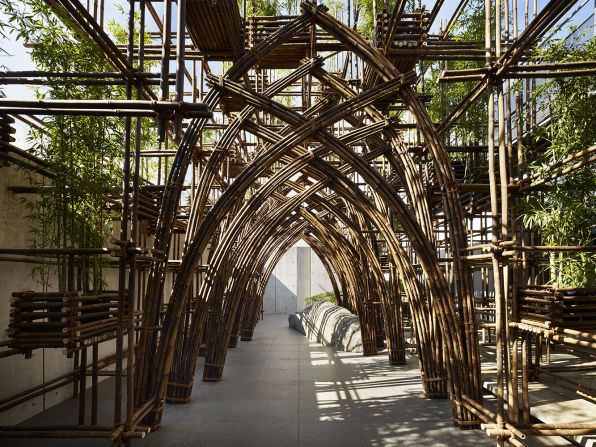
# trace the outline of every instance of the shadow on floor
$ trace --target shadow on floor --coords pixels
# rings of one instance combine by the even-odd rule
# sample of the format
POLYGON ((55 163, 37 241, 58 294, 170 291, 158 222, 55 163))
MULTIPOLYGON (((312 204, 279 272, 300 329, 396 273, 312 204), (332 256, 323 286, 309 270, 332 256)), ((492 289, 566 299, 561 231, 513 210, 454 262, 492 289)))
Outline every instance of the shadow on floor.
MULTIPOLYGON (((253 446, 323 446, 327 447, 374 446, 492 446, 495 442, 480 431, 462 431, 453 426, 450 401, 423 399, 416 358, 408 358, 408 366, 389 366, 384 354, 368 357, 353 353, 342 353, 310 341, 302 335, 288 328, 286 316, 267 316, 256 328, 253 342, 244 342, 229 352, 223 379, 220 383, 201 382, 201 361, 191 402, 184 405, 167 405, 161 430, 133 443, 142 447, 173 446, 179 447, 196 446, 236 447, 253 446)), ((69 424, 76 422, 77 403, 71 399, 27 421, 27 425, 69 424)), ((109 446, 106 440, 69 440, 61 439, 13 440, 0 439, 0 446, 109 446)), ((113 378, 101 384, 101 423, 109 423, 113 413, 113 378)))

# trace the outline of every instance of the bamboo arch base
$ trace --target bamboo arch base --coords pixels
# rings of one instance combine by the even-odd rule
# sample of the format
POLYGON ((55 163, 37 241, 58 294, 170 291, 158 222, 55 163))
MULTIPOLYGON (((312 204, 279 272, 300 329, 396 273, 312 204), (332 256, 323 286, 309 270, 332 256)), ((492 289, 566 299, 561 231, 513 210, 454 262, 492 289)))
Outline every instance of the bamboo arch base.
POLYGON ((405 349, 390 349, 392 350, 388 350, 389 362, 389 364, 397 366, 404 365, 406 364, 406 360, 405 349))
POLYGON ((224 364, 205 363, 204 367, 203 380, 204 381, 212 382, 216 382, 221 381, 223 374, 224 364))
POLYGON ((182 384, 180 383, 168 382, 168 388, 166 396, 166 402, 173 404, 184 404, 190 402, 191 398, 192 388, 192 384, 182 384), (176 395, 182 395, 180 397, 176 395))
MULTIPOLYGON (((257 316, 255 311, 255 315, 249 317, 246 322, 247 325, 253 326, 252 328, 245 328, 241 329, 240 333, 241 341, 252 341, 254 331, 254 325, 256 325, 257 316)), ((256 299, 252 301, 256 301, 256 299)))

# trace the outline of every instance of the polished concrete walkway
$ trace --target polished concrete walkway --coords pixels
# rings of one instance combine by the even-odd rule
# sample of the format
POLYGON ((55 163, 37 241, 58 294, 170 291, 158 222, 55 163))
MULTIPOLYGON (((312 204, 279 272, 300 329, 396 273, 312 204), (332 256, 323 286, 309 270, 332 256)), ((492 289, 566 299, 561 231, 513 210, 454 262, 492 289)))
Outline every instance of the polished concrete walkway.
MULTIPOLYGON (((493 446, 496 442, 481 431, 462 431, 452 426, 451 403, 446 400, 426 400, 422 396, 416 358, 409 358, 406 367, 390 367, 384 354, 366 358, 360 354, 339 352, 310 341, 301 334, 289 328, 286 316, 266 316, 256 328, 253 342, 239 342, 239 347, 229 351, 223 379, 220 383, 202 382, 202 365, 198 364, 197 377, 191 402, 184 405, 167 405, 161 429, 142 440, 135 440, 133 444, 140 447, 198 447, 278 447, 449 446, 493 446)), ((25 423, 38 425, 75 423, 76 402, 70 399, 25 423)), ((105 440, 0 440, 0 446, 108 446, 105 440)), ((100 424, 108 423, 111 419, 113 385, 109 379, 101 385, 100 424)))
POLYGON ((144 447, 153 447, 171 445, 180 447, 193 446, 306 446, 344 447, 357 446, 492 446, 496 443, 480 431, 461 431, 451 424, 451 404, 445 400, 426 400, 422 396, 416 358, 410 358, 407 367, 390 367, 384 354, 368 358, 356 353, 339 353, 312 341, 288 327, 286 316, 266 316, 256 328, 253 342, 240 342, 239 347, 229 351, 223 380, 218 383, 202 382, 200 364, 191 402, 186 405, 166 407, 162 429, 138 443, 144 447))

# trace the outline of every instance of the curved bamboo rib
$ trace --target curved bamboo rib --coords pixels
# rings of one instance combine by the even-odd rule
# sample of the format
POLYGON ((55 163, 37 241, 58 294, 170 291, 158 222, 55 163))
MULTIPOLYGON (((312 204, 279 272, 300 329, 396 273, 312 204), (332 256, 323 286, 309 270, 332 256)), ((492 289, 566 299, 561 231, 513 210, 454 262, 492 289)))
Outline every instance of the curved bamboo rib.
MULTIPOLYGON (((278 31, 271 39, 241 58, 223 78, 207 78, 213 87, 207 96, 207 104, 215 104, 224 92, 241 98, 249 105, 232 122, 218 143, 207 165, 205 180, 200 185, 195 201, 185 244, 186 251, 174 285, 157 354, 157 367, 151 379, 139 380, 137 384, 145 382, 160 400, 165 397, 167 378, 172 372, 175 383, 180 383, 176 370, 170 372, 182 313, 189 298, 190 277, 200 262, 201 255, 211 240, 215 248, 211 254, 209 271, 197 297, 205 304, 195 306, 189 338, 186 344, 191 359, 196 359, 202 331, 210 306, 215 306, 209 315, 219 323, 219 331, 231 331, 240 301, 230 288, 225 292, 225 278, 234 277, 234 272, 223 267, 249 257, 249 253, 243 253, 235 242, 262 205, 276 195, 275 191, 298 172, 314 172, 322 179, 328 179, 288 200, 275 214, 281 219, 293 210, 292 203, 300 203, 331 182, 340 196, 349 188, 362 204, 368 201, 344 175, 320 159, 330 150, 339 156, 349 170, 355 169, 399 220, 420 259, 432 297, 428 302, 416 282, 412 267, 390 227, 377 209, 365 208, 358 213, 361 223, 372 218, 391 243, 392 260, 405 282, 418 336, 430 341, 429 303, 440 322, 449 358, 448 366, 458 421, 475 420, 459 404, 461 393, 478 397, 474 379, 470 382, 463 371, 474 371, 474 362, 460 354, 471 351, 463 346, 470 346, 469 331, 463 333, 432 245, 426 236, 431 234, 423 190, 418 176, 399 140, 372 104, 383 97, 400 94, 418 119, 430 145, 439 156, 435 160, 447 162, 437 170, 445 174, 440 180, 448 184, 453 178, 445 152, 417 98, 407 85, 415 80, 413 73, 403 75, 385 65, 382 57, 349 29, 338 23, 319 8, 303 5, 305 13, 278 31), (324 72, 317 60, 308 61, 291 75, 271 86, 262 94, 249 91, 233 82, 263 55, 290 38, 293 33, 303 29, 309 17, 331 32, 375 68, 384 82, 358 95, 324 72), (363 107, 376 124, 353 131, 353 141, 384 130, 398 149, 399 164, 393 157, 392 162, 402 168, 418 220, 411 217, 410 208, 393 193, 390 185, 359 156, 324 128, 342 119, 353 119, 354 113, 363 107), (228 148, 241 128, 254 127, 248 118, 256 110, 263 110, 287 122, 289 127, 281 131, 282 139, 271 136, 269 145, 244 170, 208 213, 204 213, 207 194, 228 148), (302 116, 268 99, 311 71, 348 99, 315 115, 321 106, 302 116), (243 207, 238 200, 275 161, 288 158, 286 166, 263 184, 243 207), (305 139, 314 137, 321 145, 312 152, 304 152, 297 149, 305 139), (221 223, 229 212, 233 212, 223 228, 221 223), (220 231, 224 231, 216 242, 211 238, 220 231), (217 305, 214 296, 227 299, 217 305), (214 311, 223 304, 226 309, 214 311), (424 231, 418 221, 427 227, 424 231)), ((371 283, 354 283, 354 272, 342 274, 351 289, 369 297, 372 289, 382 298, 386 333, 397 327, 390 323, 393 314, 387 310, 393 302, 382 284, 380 266, 376 265, 367 277, 371 283)), ((189 161, 190 149, 205 122, 194 121, 186 134, 176 159, 168 184, 172 185, 189 161)), ((148 319, 155 317, 163 284, 163 274, 156 263, 150 277, 160 286, 148 289, 154 294, 146 311, 148 319)), ((223 368, 221 353, 228 344, 229 337, 222 337, 218 352, 211 343, 210 363, 216 369, 204 374, 220 376, 223 368)), ((431 355, 437 349, 431 347, 421 354, 423 368, 438 376, 441 368, 431 355)), ((346 256, 342 265, 347 268, 345 260, 360 253, 372 255, 370 242, 355 237, 359 248, 346 256)), ((167 225, 158 225, 157 249, 167 253, 167 225)), ((453 210, 448 216, 461 214, 453 189, 446 187, 446 200, 453 210)), ((174 188, 167 188, 164 197, 164 206, 180 197, 174 188)), ((455 235, 463 221, 451 218, 449 222, 455 235)), ((353 304, 360 307, 359 316, 366 317, 368 307, 357 301, 353 304)), ((182 374, 187 380, 195 363, 191 361, 182 374)), ((255 231, 250 239, 255 245, 261 232, 255 231)), ((456 236, 452 241, 456 253, 461 246, 456 236)), ((393 338, 398 344, 403 337, 398 329, 393 338)), ((373 344, 374 331, 367 334, 367 344, 373 344)), ((312 216, 308 214, 302 218, 310 219, 310 231, 314 231, 312 216)), ((167 215, 168 207, 162 206, 162 215, 167 215)), ((156 408, 156 420, 160 419, 160 408, 156 408)), ((322 228, 317 228, 319 236, 325 234, 322 228)), ((244 280, 236 283, 245 284, 249 277, 243 276, 244 280)), ((440 388, 434 395, 444 395, 440 388)), ((373 327, 369 321, 363 328, 373 327)), ((176 354, 185 356, 184 349, 176 354)))

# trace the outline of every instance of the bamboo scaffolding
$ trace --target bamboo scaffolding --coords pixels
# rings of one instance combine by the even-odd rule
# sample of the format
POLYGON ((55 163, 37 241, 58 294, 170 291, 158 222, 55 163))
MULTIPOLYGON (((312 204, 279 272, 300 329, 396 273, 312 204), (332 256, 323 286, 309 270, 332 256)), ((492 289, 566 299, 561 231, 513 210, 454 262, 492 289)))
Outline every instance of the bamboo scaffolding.
MULTIPOLYGON (((160 425, 165 401, 180 404, 190 400, 198 355, 206 355, 203 380, 221 381, 228 350, 251 338, 261 315, 266 285, 278 260, 299 238, 305 240, 322 261, 339 303, 359 317, 366 356, 386 342, 390 364, 404 364, 406 347, 414 347, 419 359, 422 388, 427 398, 452 398, 454 422, 461 428, 481 427, 500 444, 520 445, 529 436, 570 436, 594 434, 593 423, 531 424, 530 381, 541 379, 564 382, 569 392, 594 401, 594 389, 560 376, 541 363, 561 348, 582 359, 595 357, 596 307, 593 290, 546 287, 549 256, 592 255, 594 246, 544 245, 537 232, 524 228, 516 207, 528 195, 547 190, 563 176, 593 165, 594 146, 537 171, 527 171, 523 146, 527 143, 519 114, 536 126, 536 103, 520 101, 533 92, 536 78, 594 76, 595 62, 531 63, 528 57, 540 41, 572 7, 574 2, 550 0, 521 26, 517 1, 485 0, 485 41, 460 41, 451 34, 468 1, 462 0, 438 35, 430 31, 445 2, 436 2, 430 10, 412 8, 400 0, 391 11, 374 9, 373 43, 327 13, 326 7, 304 2, 299 15, 241 17, 237 2, 179 1, 174 19, 171 0, 164 0, 162 18, 148 1, 129 2, 128 30, 135 30, 134 14, 142 18, 138 37, 129 32, 127 45, 116 45, 103 30, 103 2, 85 8, 78 0, 47 0, 61 18, 98 45, 115 71, 101 72, 0 71, 0 82, 9 85, 125 85, 126 100, 54 101, 0 100, 0 126, 2 163, 15 164, 47 176, 43 162, 12 145, 13 121, 7 114, 117 116, 125 118, 122 195, 105 199, 120 216, 120 233, 115 248, 0 249, 1 261, 46 262, 69 265, 68 292, 14 292, 7 340, 1 358, 41 348, 61 348, 74 357, 73 372, 0 401, 0 411, 72 382, 79 401, 79 426, 0 427, 1 437, 102 437, 128 445, 160 425), (440 83, 475 82, 469 94, 436 125, 429 119, 423 77, 428 60, 442 61, 440 83), (74 271, 90 256, 117 256, 118 290, 94 293, 75 286, 74 271), (489 95, 488 142, 461 142, 449 132, 486 91, 489 95), (97 427, 97 378, 104 374, 114 374, 114 421, 111 427, 97 427), (147 149, 142 140, 141 117, 155 117, 162 145, 147 149), (484 374, 496 374, 496 413, 483 404, 482 381, 484 374), (481 372, 479 333, 496 349, 496 367, 481 372), (108 364, 98 357, 98 344, 116 338, 115 371, 101 371, 108 364), (140 159, 159 163, 157 184, 143 184, 140 159), (449 69, 451 61, 485 61, 485 67, 460 70, 449 69), (220 77, 211 72, 208 60, 225 60, 231 68, 220 77), (140 222, 148 220, 156 235, 150 254, 140 222), (85 390, 91 375, 91 425, 86 425, 85 390), (158 30, 147 41, 146 9, 158 30), (159 73, 146 73, 144 62, 159 60, 159 73), (404 327, 411 324, 415 343, 405 343, 404 327), (166 133, 171 131, 179 147, 168 149, 166 133), (172 295, 163 289, 171 274, 172 295), (215 142, 204 141, 207 132, 215 134, 215 142), (510 79, 527 80, 518 88, 510 79), (176 98, 168 101, 172 84, 176 98)), ((35 194, 37 188, 10 186, 15 194, 35 194)), ((581 372, 590 367, 579 364, 561 370, 581 372)))

